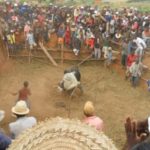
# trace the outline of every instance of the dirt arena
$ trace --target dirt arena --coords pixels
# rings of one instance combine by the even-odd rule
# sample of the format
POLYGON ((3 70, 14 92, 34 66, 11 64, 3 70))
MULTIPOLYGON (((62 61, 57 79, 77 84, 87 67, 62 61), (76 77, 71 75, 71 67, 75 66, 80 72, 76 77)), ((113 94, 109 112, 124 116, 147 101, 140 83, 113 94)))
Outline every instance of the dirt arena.
POLYGON ((127 116, 131 116, 137 119, 142 119, 148 117, 150 112, 150 94, 146 90, 141 87, 133 88, 131 87, 129 82, 125 81, 123 76, 121 76, 114 68, 113 71, 107 70, 103 67, 102 62, 88 62, 80 66, 82 77, 82 81, 84 89, 84 94, 81 96, 76 96, 76 94, 72 100, 68 96, 57 91, 57 83, 62 79, 63 73, 64 68, 66 68, 76 64, 77 63, 66 63, 57 67, 53 67, 49 62, 39 60, 35 60, 29 65, 26 60, 20 60, 14 61, 11 60, 3 66, 3 70, 0 74, 0 109, 6 110, 6 116, 4 120, 1 124, 1 127, 5 128, 8 133, 8 122, 15 120, 11 115, 11 107, 14 105, 17 98, 16 96, 11 95, 11 92, 15 92, 19 90, 22 86, 23 81, 27 79, 30 83, 30 86, 32 94, 30 98, 31 110, 31 115, 34 115, 39 121, 43 120, 48 117, 55 117, 57 116, 74 118, 83 119, 83 106, 86 100, 90 100, 94 102, 96 109, 96 114, 101 117, 104 121, 105 125, 105 133, 112 139, 120 150, 125 142, 124 121, 127 116))

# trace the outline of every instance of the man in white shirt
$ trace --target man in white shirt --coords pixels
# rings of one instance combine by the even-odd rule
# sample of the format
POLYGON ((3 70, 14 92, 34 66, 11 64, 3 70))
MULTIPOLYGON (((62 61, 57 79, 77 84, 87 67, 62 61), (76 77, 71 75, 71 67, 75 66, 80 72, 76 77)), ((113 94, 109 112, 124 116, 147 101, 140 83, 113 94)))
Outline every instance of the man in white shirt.
POLYGON ((9 124, 9 128, 12 138, 14 138, 14 139, 20 134, 27 129, 32 127, 37 124, 37 121, 35 117, 28 117, 27 115, 29 112, 30 111, 28 107, 27 106, 26 102, 22 100, 20 100, 20 102, 19 100, 13 108, 12 106, 12 110, 11 110, 13 114, 17 117, 17 120, 16 121, 9 124))
POLYGON ((139 77, 141 76, 140 65, 139 60, 135 60, 137 61, 133 62, 129 69, 129 70, 131 74, 131 83, 133 87, 136 87, 138 83, 139 77))
POLYGON ((134 40, 133 38, 133 42, 136 43, 137 47, 137 49, 135 51, 135 56, 136 54, 139 58, 140 63, 142 60, 142 58, 144 54, 144 49, 147 47, 145 41, 142 39, 138 37, 137 36, 134 40))
POLYGON ((74 67, 70 69, 64 71, 64 75, 62 80, 59 84, 58 89, 61 91, 70 91, 76 88, 77 87, 79 88, 82 93, 83 91, 80 81, 81 79, 81 75, 79 69, 76 67, 74 67))

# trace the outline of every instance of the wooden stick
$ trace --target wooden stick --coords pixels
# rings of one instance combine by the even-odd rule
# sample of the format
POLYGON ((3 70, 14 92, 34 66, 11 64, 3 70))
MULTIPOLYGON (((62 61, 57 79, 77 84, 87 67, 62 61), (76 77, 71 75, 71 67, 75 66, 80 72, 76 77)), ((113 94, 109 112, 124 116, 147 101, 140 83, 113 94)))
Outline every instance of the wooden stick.
POLYGON ((64 60, 64 51, 62 45, 61 47, 61 64, 63 64, 64 60))
POLYGON ((92 57, 92 54, 89 55, 89 56, 84 59, 79 63, 76 65, 79 66, 85 62, 87 60, 92 57))
POLYGON ((31 62, 31 49, 29 49, 29 65, 31 62))
POLYGON ((48 52, 47 50, 41 42, 39 42, 39 44, 41 48, 45 54, 47 56, 54 66, 57 66, 57 64, 53 58, 48 52))
POLYGON ((10 56, 9 52, 8 45, 6 44, 7 55, 7 59, 8 61, 10 56))

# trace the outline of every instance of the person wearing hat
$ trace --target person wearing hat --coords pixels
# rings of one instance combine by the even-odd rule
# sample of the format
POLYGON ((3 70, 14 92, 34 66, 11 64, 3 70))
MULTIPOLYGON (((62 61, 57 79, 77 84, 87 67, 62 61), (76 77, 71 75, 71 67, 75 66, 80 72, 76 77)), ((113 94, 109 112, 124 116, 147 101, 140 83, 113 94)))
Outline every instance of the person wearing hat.
POLYGON ((103 131, 104 129, 104 123, 102 119, 96 116, 95 115, 95 109, 92 102, 91 101, 87 101, 84 106, 83 112, 84 112, 85 117, 83 121, 85 123, 89 125, 94 127, 95 128, 100 131, 103 131))
MULTIPOLYGON (((9 146, 11 143, 11 139, 7 136, 4 134, 2 129, 0 129, 0 150, 6 150, 9 146)), ((0 121, 2 121, 4 119, 5 113, 3 110, 0 110, 0 121)))
POLYGON ((14 107, 13 106, 11 110, 13 114, 14 115, 18 118, 17 119, 15 122, 11 122, 9 125, 9 129, 11 134, 11 137, 14 139, 20 134, 27 129, 32 127, 37 124, 37 121, 35 117, 30 117, 26 116, 28 115, 30 111, 28 107, 27 106, 26 102, 22 100, 18 101, 14 107))

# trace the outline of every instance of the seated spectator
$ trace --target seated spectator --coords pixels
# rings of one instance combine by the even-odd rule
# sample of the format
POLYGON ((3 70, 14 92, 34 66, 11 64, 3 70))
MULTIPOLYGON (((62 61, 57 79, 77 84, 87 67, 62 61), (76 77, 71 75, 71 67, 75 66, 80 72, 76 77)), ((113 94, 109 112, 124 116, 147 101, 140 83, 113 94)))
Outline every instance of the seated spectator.
MULTIPOLYGON (((0 150, 6 150, 9 146, 11 143, 11 139, 7 136, 4 134, 2 129, 0 129, 0 150)), ((2 121, 4 117, 5 113, 5 112, 1 110, 0 113, 0 121, 2 121)))
POLYGON ((85 122, 85 123, 90 125, 96 128, 97 130, 102 131, 104 130, 104 124, 102 119, 96 116, 95 115, 95 109, 92 102, 91 101, 87 101, 84 106, 83 112, 84 111, 85 118, 83 122, 85 122))
POLYGON ((27 129, 32 127, 37 124, 37 121, 35 117, 27 117, 27 113, 28 115, 30 111, 25 102, 26 101, 19 100, 21 101, 18 101, 14 107, 13 106, 11 110, 13 114, 14 115, 18 118, 17 119, 15 122, 11 122, 9 125, 9 129, 11 134, 11 137, 14 139, 20 134, 27 129))

